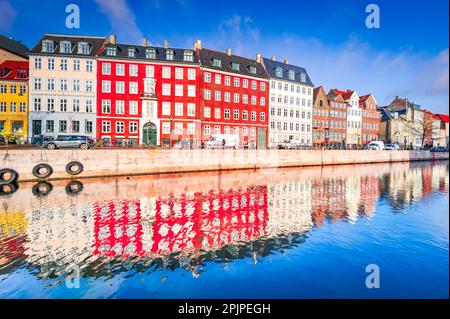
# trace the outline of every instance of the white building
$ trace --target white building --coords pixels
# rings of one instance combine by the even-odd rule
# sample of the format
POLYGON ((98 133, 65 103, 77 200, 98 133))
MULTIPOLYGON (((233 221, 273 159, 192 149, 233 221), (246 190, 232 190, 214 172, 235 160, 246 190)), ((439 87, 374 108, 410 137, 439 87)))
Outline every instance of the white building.
POLYGON ((96 68, 96 54, 104 44, 106 39, 102 37, 60 35, 46 34, 30 52, 29 105, 29 136, 54 136, 67 134, 80 135, 86 135, 95 138, 96 108, 96 79, 97 75, 96 68))
POLYGON ((276 61, 274 57, 270 59, 264 58, 263 61, 264 67, 270 78, 270 86, 269 93, 270 97, 269 108, 269 147, 276 147, 278 144, 288 140, 295 140, 303 144, 312 145, 312 113, 313 85, 305 69, 297 66, 291 65, 286 60, 284 63, 276 61))

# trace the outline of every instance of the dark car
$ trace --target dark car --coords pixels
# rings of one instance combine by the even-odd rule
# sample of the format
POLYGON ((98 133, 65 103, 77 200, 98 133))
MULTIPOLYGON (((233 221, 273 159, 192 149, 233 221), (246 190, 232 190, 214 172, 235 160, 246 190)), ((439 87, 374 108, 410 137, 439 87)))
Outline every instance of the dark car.
POLYGON ((94 140, 88 136, 70 135, 60 135, 55 139, 44 142, 43 147, 48 149, 65 148, 73 148, 88 149, 94 146, 94 140))
POLYGON ((447 152, 449 151, 448 148, 440 146, 435 146, 437 147, 432 147, 430 150, 430 152, 447 152))
POLYGON ((33 136, 31 139, 31 144, 36 145, 44 146, 43 145, 44 143, 54 139, 54 138, 50 136, 38 135, 37 136, 33 136))

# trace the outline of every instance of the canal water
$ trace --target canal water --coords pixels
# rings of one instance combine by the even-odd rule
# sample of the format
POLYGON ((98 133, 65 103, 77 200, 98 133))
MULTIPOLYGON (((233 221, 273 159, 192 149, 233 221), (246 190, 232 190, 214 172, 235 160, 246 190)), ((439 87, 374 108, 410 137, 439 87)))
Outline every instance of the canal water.
POLYGON ((51 184, 21 184, 14 194, 0 197, 0 298, 405 298, 449 298, 449 162, 436 162, 356 165, 316 168, 281 169, 82 180, 70 184, 66 181, 56 181, 51 184))

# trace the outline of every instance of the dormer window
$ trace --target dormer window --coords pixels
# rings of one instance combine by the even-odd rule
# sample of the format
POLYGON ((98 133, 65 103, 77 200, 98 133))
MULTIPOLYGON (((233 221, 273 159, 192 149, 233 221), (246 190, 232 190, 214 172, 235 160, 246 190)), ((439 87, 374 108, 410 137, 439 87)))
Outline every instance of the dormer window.
POLYGON ((78 54, 82 54, 85 55, 89 54, 90 48, 89 49, 89 44, 85 42, 82 42, 78 43, 78 54))
POLYGON ((174 50, 170 49, 166 49, 166 59, 169 60, 174 60, 174 50))
POLYGON ((61 41, 60 44, 60 53, 70 54, 71 52, 71 43, 68 41, 61 41))
POLYGON ((183 57, 184 61, 190 62, 194 62, 194 55, 193 51, 189 50, 184 50, 183 55, 184 53, 183 57))
POLYGON ((221 63, 222 61, 220 59, 214 58, 212 60, 212 65, 215 67, 217 67, 221 68, 221 63))
POLYGON ((300 74, 300 81, 302 82, 306 82, 306 73, 302 72, 300 74))
POLYGON ((288 75, 289 79, 291 80, 295 80, 295 72, 293 70, 289 70, 288 75))
POLYGON ((54 50, 54 45, 53 41, 49 40, 44 40, 42 43, 42 52, 53 52, 54 50))
POLYGON ((156 49, 154 48, 147 48, 146 51, 146 58, 149 59, 156 59, 156 49))
POLYGON ((249 66, 249 72, 252 74, 256 74, 256 72, 257 70, 255 66, 249 66))
POLYGON ((233 62, 232 62, 231 66, 233 70, 238 71, 240 70, 240 66, 239 63, 233 62))
POLYGON ((135 57, 136 55, 136 49, 134 48, 128 48, 128 57, 135 57))
POLYGON ((276 72, 276 76, 280 78, 284 77, 283 76, 282 69, 281 67, 276 67, 275 72, 276 72))
POLYGON ((107 56, 116 56, 117 54, 117 48, 115 47, 110 47, 112 46, 108 47, 107 46, 106 52, 107 56))

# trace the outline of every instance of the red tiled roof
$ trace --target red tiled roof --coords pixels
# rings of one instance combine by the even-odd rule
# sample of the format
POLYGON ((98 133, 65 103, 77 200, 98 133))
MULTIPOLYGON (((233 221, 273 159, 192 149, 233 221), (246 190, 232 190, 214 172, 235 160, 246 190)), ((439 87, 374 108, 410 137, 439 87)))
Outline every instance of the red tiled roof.
POLYGON ((449 123, 449 116, 444 114, 436 114, 440 119, 446 123, 449 123))
POLYGON ((0 80, 17 80, 26 81, 28 78, 28 67, 29 63, 26 61, 17 61, 7 60, 0 64, 0 80), (19 71, 22 70, 26 73, 21 76, 19 76, 19 71))
POLYGON ((352 90, 344 91, 336 89, 333 89, 333 92, 336 94, 338 94, 342 96, 345 100, 349 99, 352 95, 354 91, 352 90))

